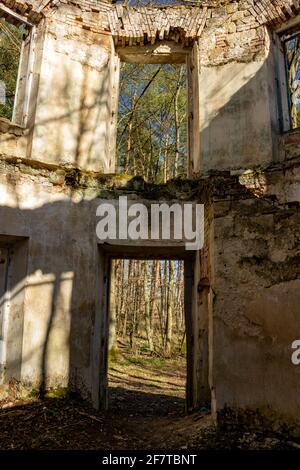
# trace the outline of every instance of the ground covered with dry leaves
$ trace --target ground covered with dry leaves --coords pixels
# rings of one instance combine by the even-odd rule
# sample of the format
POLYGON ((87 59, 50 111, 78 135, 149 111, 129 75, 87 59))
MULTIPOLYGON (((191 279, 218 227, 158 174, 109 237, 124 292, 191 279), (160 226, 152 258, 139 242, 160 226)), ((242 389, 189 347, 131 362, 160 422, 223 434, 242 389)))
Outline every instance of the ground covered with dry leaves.
POLYGON ((244 449, 284 449, 297 448, 298 444, 287 439, 284 435, 270 431, 250 429, 245 425, 229 425, 216 428, 213 424, 208 410, 204 409, 190 414, 185 414, 184 404, 185 384, 185 369, 183 360, 150 360, 143 358, 122 358, 110 363, 110 384, 109 397, 110 407, 108 411, 96 411, 87 404, 74 397, 53 397, 24 399, 13 403, 8 401, 2 403, 0 411, 0 449, 32 449, 55 450, 67 449, 78 450, 152 450, 244 449))

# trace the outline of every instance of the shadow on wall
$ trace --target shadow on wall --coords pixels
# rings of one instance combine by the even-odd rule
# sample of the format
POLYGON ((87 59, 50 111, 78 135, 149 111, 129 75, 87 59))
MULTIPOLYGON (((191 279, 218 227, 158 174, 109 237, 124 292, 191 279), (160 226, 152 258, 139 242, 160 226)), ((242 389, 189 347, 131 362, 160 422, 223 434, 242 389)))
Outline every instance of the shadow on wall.
MULTIPOLYGON (((226 64, 212 67, 202 67, 200 77, 200 131, 198 137, 201 144, 201 158, 195 155, 194 168, 197 173, 200 164, 200 171, 219 170, 246 167, 268 163, 278 158, 277 151, 278 121, 278 95, 276 87, 275 67, 272 49, 266 58, 247 62, 230 62, 226 64)), ((113 124, 115 117, 112 107, 112 81, 113 73, 108 52, 97 70, 88 64, 93 58, 88 48, 83 64, 72 60, 67 64, 61 61, 61 69, 57 80, 57 67, 49 67, 53 71, 39 87, 38 104, 34 123, 30 121, 29 142, 33 136, 33 142, 28 145, 28 156, 34 159, 56 164, 62 163, 87 169, 111 172, 114 133, 113 124)), ((9 141, 16 137, 7 137, 9 141)))
MULTIPOLYGON (((66 164, 71 166, 100 171, 107 171, 111 169, 112 162, 110 161, 109 150, 112 113, 111 106, 111 66, 108 53, 103 49, 104 59, 95 67, 89 65, 93 58, 88 48, 86 54, 80 62, 65 57, 65 61, 61 58, 62 54, 56 53, 60 59, 49 67, 50 72, 39 82, 37 99, 36 109, 32 109, 32 118, 29 119, 28 128, 25 132, 28 140, 27 147, 27 157, 36 160, 40 160, 51 164, 66 164)), ((4 145, 14 141, 17 136, 8 134, 0 140, 4 145)))
MULTIPOLYGON (((68 386, 81 392, 84 397, 90 398, 93 378, 92 361, 94 335, 99 333, 93 330, 97 305, 99 257, 95 230, 96 224, 96 208, 100 199, 84 199, 83 192, 75 189, 65 190, 60 186, 54 186, 45 176, 36 184, 30 176, 18 178, 16 172, 3 176, 1 192, 0 221, 0 244, 11 247, 12 257, 12 270, 20 262, 25 263, 26 274, 22 279, 16 275, 11 275, 9 289, 11 293, 10 307, 7 311, 2 305, 4 345, 9 346, 4 373, 5 380, 14 377, 39 387, 42 394, 48 386, 68 386), (12 301, 22 293, 24 297, 21 305, 12 301), (26 247, 21 256, 14 258, 20 246, 26 247), (9 348, 13 348, 14 354, 10 353, 9 348)), ((201 141, 209 142, 208 149, 203 158, 210 158, 213 166, 219 162, 218 145, 230 145, 230 150, 220 166, 222 168, 233 154, 237 167, 245 163, 243 156, 243 148, 248 143, 251 149, 247 154, 250 158, 254 151, 254 138, 259 140, 259 149, 270 151, 269 145, 270 117, 267 112, 260 119, 258 128, 255 123, 257 116, 257 100, 267 108, 268 86, 264 83, 266 68, 266 64, 257 67, 257 72, 218 112, 201 134, 201 141), (214 136, 222 130, 222 139, 213 144, 214 136), (250 134, 245 134, 247 128, 250 134)), ((103 92, 99 91, 98 100, 90 107, 85 105, 84 90, 81 102, 75 162, 79 163, 82 150, 81 143, 86 131, 85 123, 89 112, 98 108, 103 92)), ((64 136, 59 134, 59 124, 53 137, 59 142, 57 149, 63 145, 64 136)), ((68 114, 60 117, 61 121, 77 112, 71 109, 68 114)), ((66 80, 64 93, 68 95, 68 84, 66 80)), ((223 187, 225 198, 227 187, 223 187)), ((96 136, 90 142, 91 148, 96 136)), ((254 196, 249 191, 249 199, 254 196)), ((101 198, 101 187, 98 192, 101 198)))
POLYGON ((42 394, 49 386, 68 386, 69 375, 77 389, 78 371, 82 374, 87 390, 91 382, 91 342, 92 326, 95 319, 97 266, 98 253, 95 232, 95 215, 96 207, 93 202, 83 201, 79 203, 68 201, 57 201, 33 210, 1 207, 1 229, 0 246, 9 248, 10 264, 9 269, 5 272, 8 294, 2 296, 1 311, 3 317, 2 328, 3 349, 7 349, 6 365, 3 373, 6 383, 11 377, 38 386, 42 394), (26 272, 26 277, 20 278, 17 271, 26 272), (2 233, 15 234, 10 237, 2 233))
MULTIPOLYGON (((83 199, 79 189, 77 191, 71 188, 68 196, 61 194, 61 188, 55 190, 46 178, 37 184, 26 178, 25 182, 21 180, 14 184, 8 183, 6 190, 10 198, 9 204, 0 206, 0 248, 9 248, 10 268, 2 274, 7 277, 6 288, 0 294, 4 320, 2 330, 3 350, 7 352, 6 361, 1 360, 4 364, 3 377, 5 384, 12 378, 20 380, 31 387, 38 388, 42 396, 49 387, 70 387, 70 389, 80 391, 83 397, 96 401, 95 393, 99 392, 97 382, 101 378, 106 382, 105 360, 102 340, 105 333, 105 320, 95 313, 101 311, 101 288, 103 295, 105 270, 104 257, 99 249, 96 234, 96 210, 100 202, 100 198, 108 199, 110 195, 109 191, 99 191, 99 196, 89 200, 83 199)), ((114 191, 111 197, 117 198, 123 192, 119 189, 119 194, 114 191)))
POLYGON ((237 168, 248 168, 255 165, 271 163, 274 159, 278 158, 277 139, 279 132, 278 121, 278 96, 276 85, 275 66, 271 50, 266 58, 249 62, 230 62, 226 64, 212 67, 202 67, 200 78, 200 138, 201 148, 200 171, 219 170, 225 170, 237 168))

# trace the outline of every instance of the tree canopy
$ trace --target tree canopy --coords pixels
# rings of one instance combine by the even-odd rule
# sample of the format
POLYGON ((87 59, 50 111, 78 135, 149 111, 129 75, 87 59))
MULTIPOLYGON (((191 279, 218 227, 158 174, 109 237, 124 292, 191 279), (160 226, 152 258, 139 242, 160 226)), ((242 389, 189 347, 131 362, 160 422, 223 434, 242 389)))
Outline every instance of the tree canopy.
POLYGON ((19 28, 0 18, 0 116, 8 119, 12 119, 13 109, 17 83, 19 63, 21 52, 23 38, 25 30, 22 26, 19 28))
POLYGON ((148 64, 144 65, 123 63, 121 68, 117 144, 117 158, 119 170, 127 174, 143 176, 147 181, 159 183, 175 177, 186 175, 187 130, 186 115, 187 101, 186 78, 186 67, 182 65, 158 65, 148 64))

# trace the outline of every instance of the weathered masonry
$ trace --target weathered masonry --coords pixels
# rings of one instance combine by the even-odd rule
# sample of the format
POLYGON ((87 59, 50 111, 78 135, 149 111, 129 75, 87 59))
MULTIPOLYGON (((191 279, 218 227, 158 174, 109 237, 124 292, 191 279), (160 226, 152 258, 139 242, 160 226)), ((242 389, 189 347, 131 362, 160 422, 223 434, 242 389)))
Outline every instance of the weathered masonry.
POLYGON ((100 0, 1 0, 0 16, 25 31, 20 60, 12 120, 0 118, 0 378, 3 395, 12 380, 27 388, 69 387, 93 402, 96 407, 105 405, 108 273, 110 256, 183 257, 186 261, 186 287, 189 313, 188 394, 189 406, 197 407, 210 402, 214 414, 228 408, 240 410, 253 409, 276 416, 286 422, 300 421, 300 367, 291 363, 291 343, 300 337, 300 133, 295 116, 297 105, 297 76, 291 84, 286 57, 287 42, 300 30, 300 5, 298 0, 203 0, 187 5, 135 8, 100 0), (188 156, 189 179, 156 186, 115 174, 116 123, 120 61, 148 63, 187 63, 189 85, 188 156), (116 199, 121 195, 137 200, 194 200, 205 204, 205 248, 189 257, 179 248, 163 242, 158 246, 99 246, 96 236, 96 209, 101 198, 116 199))

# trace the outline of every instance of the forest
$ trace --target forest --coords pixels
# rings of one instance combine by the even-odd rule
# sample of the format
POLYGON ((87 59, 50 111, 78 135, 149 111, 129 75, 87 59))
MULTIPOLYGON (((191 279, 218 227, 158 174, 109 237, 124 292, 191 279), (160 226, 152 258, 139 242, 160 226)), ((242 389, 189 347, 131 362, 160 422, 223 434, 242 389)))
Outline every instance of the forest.
MULTIPOLYGON (((159 65, 147 64, 143 65, 122 63, 120 78, 119 109, 117 134, 117 153, 118 171, 127 175, 142 176, 146 181, 154 183, 164 183, 170 179, 184 177, 186 173, 187 151, 187 85, 185 65, 159 65)), ((184 269, 183 261, 169 260, 160 261, 134 260, 115 260, 112 268, 110 318, 110 350, 117 348, 117 344, 134 354, 150 354, 168 358, 185 353, 185 337, 183 273, 184 269)))
POLYGON ((111 278, 110 307, 110 325, 109 350, 116 346, 116 340, 134 354, 149 352, 158 356, 169 357, 185 353, 184 287, 184 262, 176 260, 150 260, 133 260, 115 260, 112 267, 111 278))
POLYGON ((0 17, 0 97, 0 116, 12 120, 13 116, 14 104, 16 92, 17 84, 19 63, 22 49, 23 38, 25 33, 25 28, 21 26, 19 28, 11 24, 4 19, 0 17))
POLYGON ((141 176, 147 181, 155 183, 163 183, 172 178, 186 176, 187 128, 187 118, 186 114, 187 104, 186 66, 166 64, 159 65, 147 64, 143 65, 122 63, 120 77, 119 104, 119 112, 117 134, 117 163, 119 172, 135 176, 141 176))

